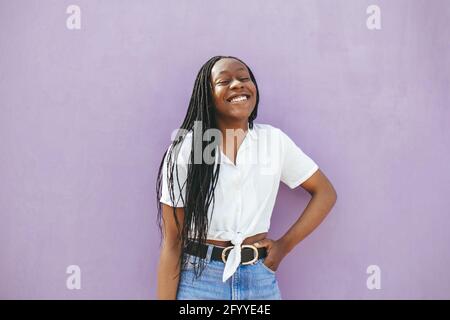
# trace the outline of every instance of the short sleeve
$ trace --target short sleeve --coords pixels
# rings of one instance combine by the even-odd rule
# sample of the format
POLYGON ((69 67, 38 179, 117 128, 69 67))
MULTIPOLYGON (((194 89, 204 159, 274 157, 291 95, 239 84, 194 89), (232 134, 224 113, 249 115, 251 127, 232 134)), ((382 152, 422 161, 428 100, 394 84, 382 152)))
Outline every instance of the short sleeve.
MULTIPOLYGON (((173 197, 171 198, 168 181, 169 181, 169 176, 167 170, 167 159, 170 148, 169 147, 164 160, 162 171, 162 187, 161 193, 160 202, 164 203, 172 207, 184 207, 185 202, 187 171, 187 163, 182 157, 178 157, 176 164, 173 168, 173 197), (178 170, 178 177, 177 174, 177 168, 178 170)), ((175 152, 173 152, 171 161, 172 165, 174 162, 175 152)))
POLYGON ((280 130, 281 134, 282 156, 281 181, 286 184, 289 188, 293 189, 297 187, 314 174, 319 169, 318 165, 295 144, 284 132, 280 130))

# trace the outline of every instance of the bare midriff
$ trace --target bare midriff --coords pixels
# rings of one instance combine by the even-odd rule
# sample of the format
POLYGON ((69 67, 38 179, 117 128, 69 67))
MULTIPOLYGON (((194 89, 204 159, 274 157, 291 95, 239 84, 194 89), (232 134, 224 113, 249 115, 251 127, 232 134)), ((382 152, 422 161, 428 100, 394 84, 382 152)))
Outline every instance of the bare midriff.
MULTIPOLYGON (((245 245, 252 244, 258 241, 262 240, 267 237, 267 232, 263 233, 260 233, 246 238, 242 243, 242 245, 245 245)), ((227 241, 213 240, 207 239, 206 242, 210 244, 212 244, 216 246, 225 247, 231 246, 234 245, 230 242, 232 241, 227 241)))

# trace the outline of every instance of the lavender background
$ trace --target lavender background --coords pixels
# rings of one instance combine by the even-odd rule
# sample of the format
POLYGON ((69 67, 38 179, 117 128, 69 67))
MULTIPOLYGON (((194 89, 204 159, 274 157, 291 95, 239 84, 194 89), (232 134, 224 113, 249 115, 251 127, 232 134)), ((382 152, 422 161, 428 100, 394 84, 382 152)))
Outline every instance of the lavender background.
MULTIPOLYGON (((159 162, 172 132, 184 118, 196 74, 203 63, 212 55, 235 55, 246 61, 253 70, 260 86, 261 100, 258 122, 281 127, 316 161, 338 190, 339 200, 325 222, 284 259, 277 274, 284 299, 375 299, 450 298, 450 196, 450 134, 449 130, 450 74, 450 3, 444 0, 350 1, 111 1, 0 1, 0 298, 13 299, 155 299, 159 250, 159 236, 156 224, 155 180, 159 162), (78 264, 82 271, 82 290, 66 289, 66 266, 78 264), (372 4, 380 5, 382 29, 373 31, 366 28, 366 8, 372 4), (81 6, 81 30, 66 29, 67 7, 72 4, 81 6), (381 268, 381 290, 368 290, 366 268, 373 263, 381 268)), ((292 191, 282 184, 272 219, 271 238, 278 238, 293 224, 310 199, 303 189, 292 191)))

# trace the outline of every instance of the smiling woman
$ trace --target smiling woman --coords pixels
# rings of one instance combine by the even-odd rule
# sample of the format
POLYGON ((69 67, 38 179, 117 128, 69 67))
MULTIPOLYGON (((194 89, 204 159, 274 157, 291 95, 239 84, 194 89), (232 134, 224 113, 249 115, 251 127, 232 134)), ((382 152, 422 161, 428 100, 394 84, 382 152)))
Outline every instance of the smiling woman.
POLYGON ((198 73, 186 116, 175 139, 169 146, 162 159, 157 181, 158 218, 163 238, 158 274, 158 299, 282 299, 275 273, 282 259, 292 250, 294 246, 316 228, 333 206, 336 199, 334 188, 313 160, 302 151, 283 131, 268 124, 253 123, 257 116, 259 93, 256 80, 250 68, 238 58, 227 56, 215 56, 205 63, 198 73), (300 185, 314 196, 302 216, 281 239, 276 240, 266 239, 280 181, 294 189, 300 185), (204 138, 212 129, 220 132, 217 147, 211 149, 214 162, 195 159, 194 151, 200 146, 203 156, 209 147, 204 138), (199 121, 201 134, 194 133, 199 121))
POLYGON ((224 116, 226 111, 230 111, 229 105, 241 105, 237 110, 250 114, 256 102, 256 86, 250 77, 249 72, 239 61, 232 59, 222 59, 212 68, 212 84, 214 87, 214 97, 216 104, 216 110, 224 116), (230 93, 227 89, 235 81, 244 83, 242 90, 230 93), (247 109, 243 108, 244 105, 247 109))
MULTIPOLYGON (((234 162, 236 157, 237 151, 243 139, 245 132, 239 136, 234 137, 237 129, 247 130, 248 119, 258 104, 259 98, 259 94, 257 91, 256 81, 247 66, 239 60, 232 58, 225 58, 216 62, 211 71, 211 84, 216 116, 217 126, 221 131, 224 138, 222 148, 226 156, 234 162), (235 139, 230 142, 230 135, 235 139), (228 133, 234 133, 231 135, 226 133, 228 128, 228 133)), ((253 115, 256 119, 256 109, 253 115)))

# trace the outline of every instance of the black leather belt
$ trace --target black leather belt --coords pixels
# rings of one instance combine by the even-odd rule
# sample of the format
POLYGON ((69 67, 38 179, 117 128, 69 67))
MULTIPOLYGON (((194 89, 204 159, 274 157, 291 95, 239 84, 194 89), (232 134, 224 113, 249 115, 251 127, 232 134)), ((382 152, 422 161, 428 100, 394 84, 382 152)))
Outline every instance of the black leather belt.
MULTIPOLYGON (((259 259, 267 256, 267 251, 265 247, 257 248, 252 245, 241 245, 241 264, 245 265, 254 263, 259 259)), ((192 255, 197 256, 204 259, 206 257, 208 249, 208 245, 189 241, 185 249, 185 253, 192 255), (197 255, 196 250, 199 245, 200 247, 197 255)), ((213 247, 211 256, 211 260, 223 261, 225 264, 228 257, 229 253, 234 246, 230 246, 225 248, 212 245, 213 247)))

